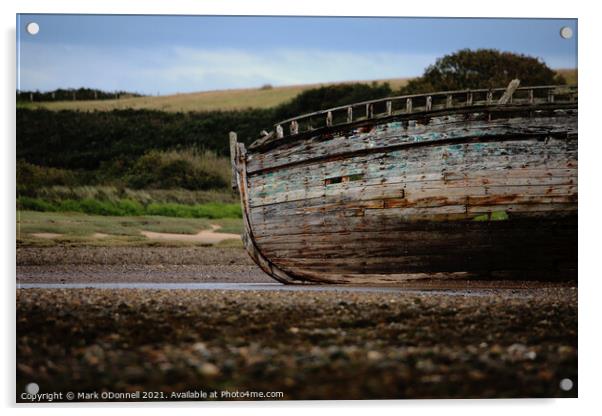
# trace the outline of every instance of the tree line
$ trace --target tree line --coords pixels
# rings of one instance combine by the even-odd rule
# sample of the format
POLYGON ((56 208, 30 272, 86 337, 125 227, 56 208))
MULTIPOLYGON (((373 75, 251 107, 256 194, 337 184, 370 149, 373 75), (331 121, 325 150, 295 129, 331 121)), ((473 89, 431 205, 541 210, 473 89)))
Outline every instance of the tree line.
POLYGON ((60 88, 55 90, 46 92, 21 90, 17 91, 16 100, 21 103, 26 102, 42 102, 65 101, 99 100, 116 99, 142 96, 141 94, 124 91, 117 91, 109 92, 97 89, 86 88, 70 89, 62 89, 60 88))

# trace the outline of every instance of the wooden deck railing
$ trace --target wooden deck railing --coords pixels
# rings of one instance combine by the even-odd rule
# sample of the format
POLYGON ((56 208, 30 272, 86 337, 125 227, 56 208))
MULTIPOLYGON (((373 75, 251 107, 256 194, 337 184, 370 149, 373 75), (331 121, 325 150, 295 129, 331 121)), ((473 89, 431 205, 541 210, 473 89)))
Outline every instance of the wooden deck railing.
POLYGON ((498 102, 507 88, 484 89, 452 91, 390 97, 374 100, 366 101, 319 111, 284 120, 274 125, 275 138, 280 139, 321 128, 326 127, 343 125, 357 121, 368 120, 400 115, 408 115, 440 110, 484 106, 513 105, 531 105, 547 103, 577 103, 577 86, 568 86, 557 85, 553 86, 520 87, 516 89, 509 101, 505 105, 498 102))

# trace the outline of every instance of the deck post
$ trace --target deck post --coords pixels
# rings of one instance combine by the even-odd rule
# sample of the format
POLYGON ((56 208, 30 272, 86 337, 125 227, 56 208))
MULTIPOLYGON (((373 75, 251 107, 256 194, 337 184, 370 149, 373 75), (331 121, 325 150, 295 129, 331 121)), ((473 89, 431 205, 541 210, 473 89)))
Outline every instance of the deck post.
POLYGON ((508 85, 505 91, 502 96, 498 101, 498 104, 504 105, 505 104, 512 103, 512 98, 515 91, 516 91, 520 84, 520 80, 518 79, 513 79, 508 85))
POLYGON ((237 187, 237 148, 238 150, 237 141, 237 134, 234 132, 230 132, 229 135, 230 152, 231 166, 231 186, 234 191, 237 187))
POLYGON ((388 100, 387 102, 386 100, 386 110, 388 116, 392 115, 392 101, 388 100))
POLYGON ((451 108, 453 105, 453 97, 450 93, 450 95, 447 95, 446 100, 446 108, 451 108))
POLYGON ((293 135, 298 134, 298 122, 294 120, 293 120, 290 125, 290 134, 293 135))
POLYGON ((353 121, 353 108, 354 107, 350 106, 348 107, 347 108, 347 122, 350 123, 353 121))
POLYGON ((491 105, 493 101, 493 93, 492 91, 488 91, 486 101, 487 99, 487 105, 491 105))
POLYGON ((333 119, 332 112, 328 110, 326 120, 326 125, 328 126, 332 126, 333 119))
POLYGON ((410 98, 409 97, 406 101, 406 111, 407 113, 411 113, 412 111, 412 99, 410 98))
POLYGON ((425 110, 427 111, 431 111, 432 107, 432 96, 427 96, 426 101, 425 110))
POLYGON ((284 131, 281 125, 277 125, 276 128, 276 134, 279 139, 284 137, 284 131))
POLYGON ((467 94, 467 98, 466 103, 467 106, 472 106, 473 102, 473 93, 469 91, 467 94))

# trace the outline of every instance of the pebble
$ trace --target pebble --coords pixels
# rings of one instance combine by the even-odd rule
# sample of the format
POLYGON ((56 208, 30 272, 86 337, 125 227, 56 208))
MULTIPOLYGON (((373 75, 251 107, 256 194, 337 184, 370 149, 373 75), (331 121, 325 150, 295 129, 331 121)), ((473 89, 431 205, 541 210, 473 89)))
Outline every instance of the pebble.
POLYGON ((576 389, 561 391, 557 375, 577 381, 577 293, 568 288, 526 289, 524 298, 503 289, 480 297, 449 296, 441 293, 430 296, 407 293, 279 292, 193 291, 179 290, 17 289, 17 390, 22 391, 34 374, 39 385, 51 385, 59 391, 95 391, 102 387, 111 391, 132 391, 136 388, 152 390, 161 387, 179 391, 196 388, 206 390, 227 388, 263 391, 284 391, 286 399, 348 399, 460 397, 576 397, 576 389))

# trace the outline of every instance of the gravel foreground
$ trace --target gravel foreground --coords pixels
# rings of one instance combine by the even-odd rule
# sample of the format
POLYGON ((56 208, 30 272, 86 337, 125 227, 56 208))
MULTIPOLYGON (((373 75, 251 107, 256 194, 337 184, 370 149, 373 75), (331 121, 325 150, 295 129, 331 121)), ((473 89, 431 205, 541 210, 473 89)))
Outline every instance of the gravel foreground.
POLYGON ((50 392, 68 392, 92 394, 80 400, 103 400, 101 393, 130 393, 133 400, 146 400, 139 392, 158 392, 151 400, 203 400, 262 399, 247 392, 283 392, 283 397, 269 400, 326 399, 474 398, 531 397, 577 397, 577 291, 575 287, 531 288, 486 290, 466 289, 459 295, 453 291, 380 293, 369 292, 280 292, 180 290, 17 289, 17 401, 29 401, 21 395, 28 383, 37 382, 41 393, 50 392), (561 379, 572 379, 573 387, 568 392, 560 388, 561 379), (201 392, 215 392, 217 397, 194 397, 201 392))

